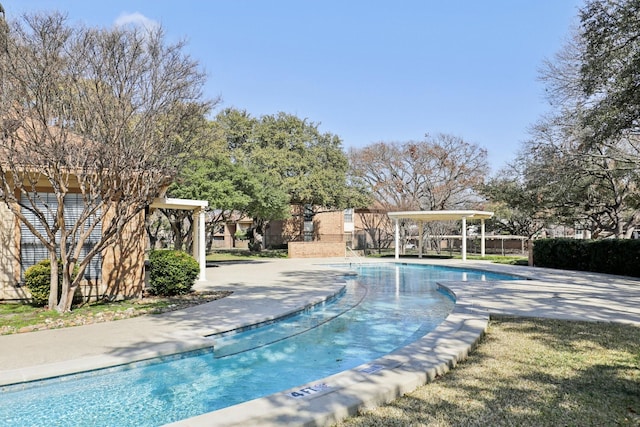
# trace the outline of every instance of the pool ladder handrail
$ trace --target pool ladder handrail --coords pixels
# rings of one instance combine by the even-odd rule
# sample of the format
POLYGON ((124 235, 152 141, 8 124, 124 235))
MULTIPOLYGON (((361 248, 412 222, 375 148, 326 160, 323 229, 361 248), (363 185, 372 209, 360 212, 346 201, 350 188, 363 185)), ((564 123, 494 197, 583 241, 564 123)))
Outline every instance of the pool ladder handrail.
POLYGON ((350 246, 346 246, 347 251, 346 251, 345 255, 345 259, 350 258, 355 258, 356 260, 356 264, 358 265, 362 265, 363 263, 363 258, 354 251, 350 246), (352 256, 347 256, 348 253, 352 254, 350 255, 352 256))

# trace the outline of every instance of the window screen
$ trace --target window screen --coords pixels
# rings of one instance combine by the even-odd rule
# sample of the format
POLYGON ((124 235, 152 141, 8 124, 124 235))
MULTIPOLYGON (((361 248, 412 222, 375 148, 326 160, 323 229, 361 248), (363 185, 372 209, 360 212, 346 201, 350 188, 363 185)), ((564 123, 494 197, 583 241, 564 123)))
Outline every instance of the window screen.
MULTIPOLYGON (((25 225, 21 223, 21 262, 22 274, 29 267, 48 257, 48 253, 45 246, 38 239, 25 225)), ((66 225, 70 226, 76 222, 82 213, 83 207, 82 195, 78 194, 70 194, 65 196, 64 203, 64 210, 66 225)), ((47 223, 51 224, 54 216, 49 213, 55 211, 58 205, 56 197, 53 193, 38 193, 36 205, 38 210, 44 213, 47 223)), ((84 277, 87 279, 100 279, 102 259, 101 254, 97 254, 91 261, 85 270, 84 277)), ((99 240, 102 232, 100 223, 94 229, 89 237, 85 242, 83 246, 80 258, 82 259, 99 240)), ((27 220, 40 232, 44 234, 44 227, 35 214, 27 209, 22 209, 27 220)), ((30 207, 30 202, 23 196, 23 204, 30 207)))

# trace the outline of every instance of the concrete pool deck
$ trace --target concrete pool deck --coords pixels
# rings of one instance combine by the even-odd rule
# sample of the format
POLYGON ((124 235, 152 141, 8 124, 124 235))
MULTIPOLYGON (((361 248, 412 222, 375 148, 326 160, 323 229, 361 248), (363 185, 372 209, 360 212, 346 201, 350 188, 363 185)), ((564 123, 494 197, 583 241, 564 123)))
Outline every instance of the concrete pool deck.
MULTIPOLYGON (((176 426, 285 425, 328 425, 356 411, 360 407, 382 404, 423 384, 453 366, 474 347, 486 328, 490 315, 522 316, 625 323, 640 325, 640 280, 600 274, 501 265, 470 261, 401 259, 407 263, 423 263, 482 269, 521 276, 524 280, 487 282, 452 282, 445 284, 456 294, 457 303, 453 313, 434 331, 415 343, 362 367, 340 373, 294 389, 175 423, 176 426), (304 397, 292 398, 291 391, 299 391, 304 397)), ((233 290, 231 296, 199 306, 164 314, 70 328, 0 336, 0 386, 24 381, 110 366, 157 356, 210 346, 212 342, 203 336, 275 318, 324 300, 340 292, 345 284, 343 274, 327 266, 350 260, 340 259, 289 259, 256 261, 248 263, 224 264, 207 270, 208 281, 197 283, 196 289, 233 290)))

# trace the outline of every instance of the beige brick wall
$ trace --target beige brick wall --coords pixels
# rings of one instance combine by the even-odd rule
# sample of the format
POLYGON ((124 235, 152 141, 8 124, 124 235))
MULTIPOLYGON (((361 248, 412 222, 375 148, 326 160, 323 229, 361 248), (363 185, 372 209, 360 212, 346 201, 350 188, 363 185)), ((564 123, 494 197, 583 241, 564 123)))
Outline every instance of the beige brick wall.
POLYGON ((343 211, 333 211, 331 212, 323 212, 316 215, 314 219, 314 233, 318 238, 321 241, 323 236, 340 236, 344 234, 344 215, 343 211))
POLYGON ((0 300, 19 300, 31 297, 25 287, 19 287, 18 283, 20 279, 19 271, 19 228, 15 216, 4 203, 0 203, 0 300))
POLYGON ((288 256, 291 258, 314 258, 337 257, 344 257, 346 249, 344 242, 288 242, 288 256))
MULTIPOLYGON (((140 212, 123 230, 118 236, 116 242, 103 251, 102 278, 102 285, 98 291, 114 297, 123 297, 128 298, 141 296, 144 285, 144 264, 146 244, 144 221, 144 212, 140 212)), ((105 215, 105 222, 110 221, 109 216, 105 215)))
MULTIPOLYGON (((313 219, 313 239, 317 241, 343 241, 344 231, 344 214, 342 210, 317 213, 313 219)), ((293 205, 291 209, 292 217, 283 221, 273 221, 271 228, 268 232, 274 242, 277 240, 275 236, 280 234, 284 242, 300 239, 304 234, 304 217, 303 219, 304 207, 297 205, 293 205)))
MULTIPOLYGON (((136 297, 142 294, 144 283, 144 264, 146 241, 144 223, 144 212, 141 212, 125 229, 115 244, 106 249, 103 253, 102 280, 97 282, 93 281, 83 281, 80 286, 82 294, 93 299, 100 297, 106 294, 115 297, 136 297)), ((30 298, 28 290, 24 287, 16 286, 20 279, 19 249, 20 229, 15 216, 4 204, 0 204, 0 300, 26 300, 30 298)), ((108 214, 104 221, 109 221, 108 214)))

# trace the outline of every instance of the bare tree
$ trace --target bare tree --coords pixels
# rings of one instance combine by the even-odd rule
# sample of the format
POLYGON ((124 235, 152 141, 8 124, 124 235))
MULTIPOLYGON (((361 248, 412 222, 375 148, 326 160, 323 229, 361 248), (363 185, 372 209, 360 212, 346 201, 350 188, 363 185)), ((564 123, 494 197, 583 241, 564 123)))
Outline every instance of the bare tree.
MULTIPOLYGON (((391 143, 379 142, 360 149, 352 149, 349 154, 353 175, 361 179, 368 185, 375 200, 387 211, 424 210, 439 210, 469 207, 477 203, 478 199, 475 190, 482 182, 488 171, 487 155, 486 150, 474 144, 469 143, 458 137, 445 134, 438 134, 434 136, 427 135, 423 141, 417 142, 391 143)), ((408 222, 400 222, 401 242, 406 240, 408 222)))
MULTIPOLYGON (((545 61, 539 77, 545 83, 549 100, 554 110, 540 119, 530 130, 531 140, 524 143, 520 174, 525 177, 524 185, 536 194, 535 203, 527 203, 540 215, 571 226, 577 224, 591 231, 593 236, 612 235, 620 238, 629 237, 640 223, 640 205, 637 186, 640 161, 640 139, 635 131, 632 109, 637 109, 630 95, 637 90, 628 78, 618 80, 617 72, 628 66, 633 56, 637 57, 637 36, 637 29, 633 26, 618 25, 628 20, 635 23, 638 18, 634 15, 620 14, 621 10, 638 2, 609 3, 598 0, 592 0, 581 12, 581 25, 573 32, 572 37, 551 61, 545 61), (616 97, 621 93, 625 94, 624 107, 611 107, 621 100, 616 97), (593 60, 600 55, 611 58, 621 55, 616 61, 593 60)), ((521 203, 519 196, 512 204, 521 203)))
POLYGON ((65 16, 54 13, 27 15, 11 25, 7 39, 7 51, 0 64, 3 77, 0 143, 0 197, 21 222, 47 249, 52 268, 49 307, 62 311, 70 310, 72 297, 92 259, 123 236, 132 220, 139 220, 146 206, 165 189, 198 138, 192 138, 205 123, 204 116, 212 104, 201 100, 201 91, 205 78, 197 63, 184 53, 184 43, 165 44, 162 28, 151 30, 136 28, 95 29, 69 25, 65 16), (64 207, 68 197, 75 194, 81 200, 72 218, 64 207), (61 298, 58 297, 58 257, 62 265, 61 298), (99 226, 100 235, 87 246, 90 237, 99 226))
POLYGON ((392 231, 392 226, 390 218, 386 215, 387 211, 385 209, 367 208, 365 209, 357 209, 356 213, 362 225, 362 232, 365 234, 359 234, 363 240, 359 242, 357 248, 362 249, 366 252, 370 241, 374 248, 378 248, 378 253, 381 253, 381 250, 387 248, 392 244, 394 237, 392 231))
MULTIPOLYGON (((557 224, 566 224, 572 227, 577 224, 591 231, 593 237, 613 235, 618 238, 629 238, 640 223, 640 202, 637 182, 640 178, 638 170, 628 158, 625 152, 627 144, 621 141, 614 145, 591 146, 587 149, 583 146, 571 146, 572 137, 566 133, 560 133, 557 141, 547 140, 548 136, 541 136, 539 131, 533 133, 534 139, 526 145, 523 154, 528 160, 523 170, 528 190, 521 192, 508 203, 516 203, 529 193, 535 197, 528 205, 538 214, 554 219, 557 224)), ((502 190, 502 195, 508 194, 502 190)))
POLYGON ((354 174, 362 179, 369 185, 377 201, 388 209, 405 210, 423 210, 452 209, 467 206, 477 201, 474 189, 482 182, 488 170, 486 151, 475 144, 471 144, 458 137, 444 134, 439 134, 434 137, 427 136, 424 141, 399 143, 378 143, 359 149, 353 149, 350 153, 351 166, 354 174))

